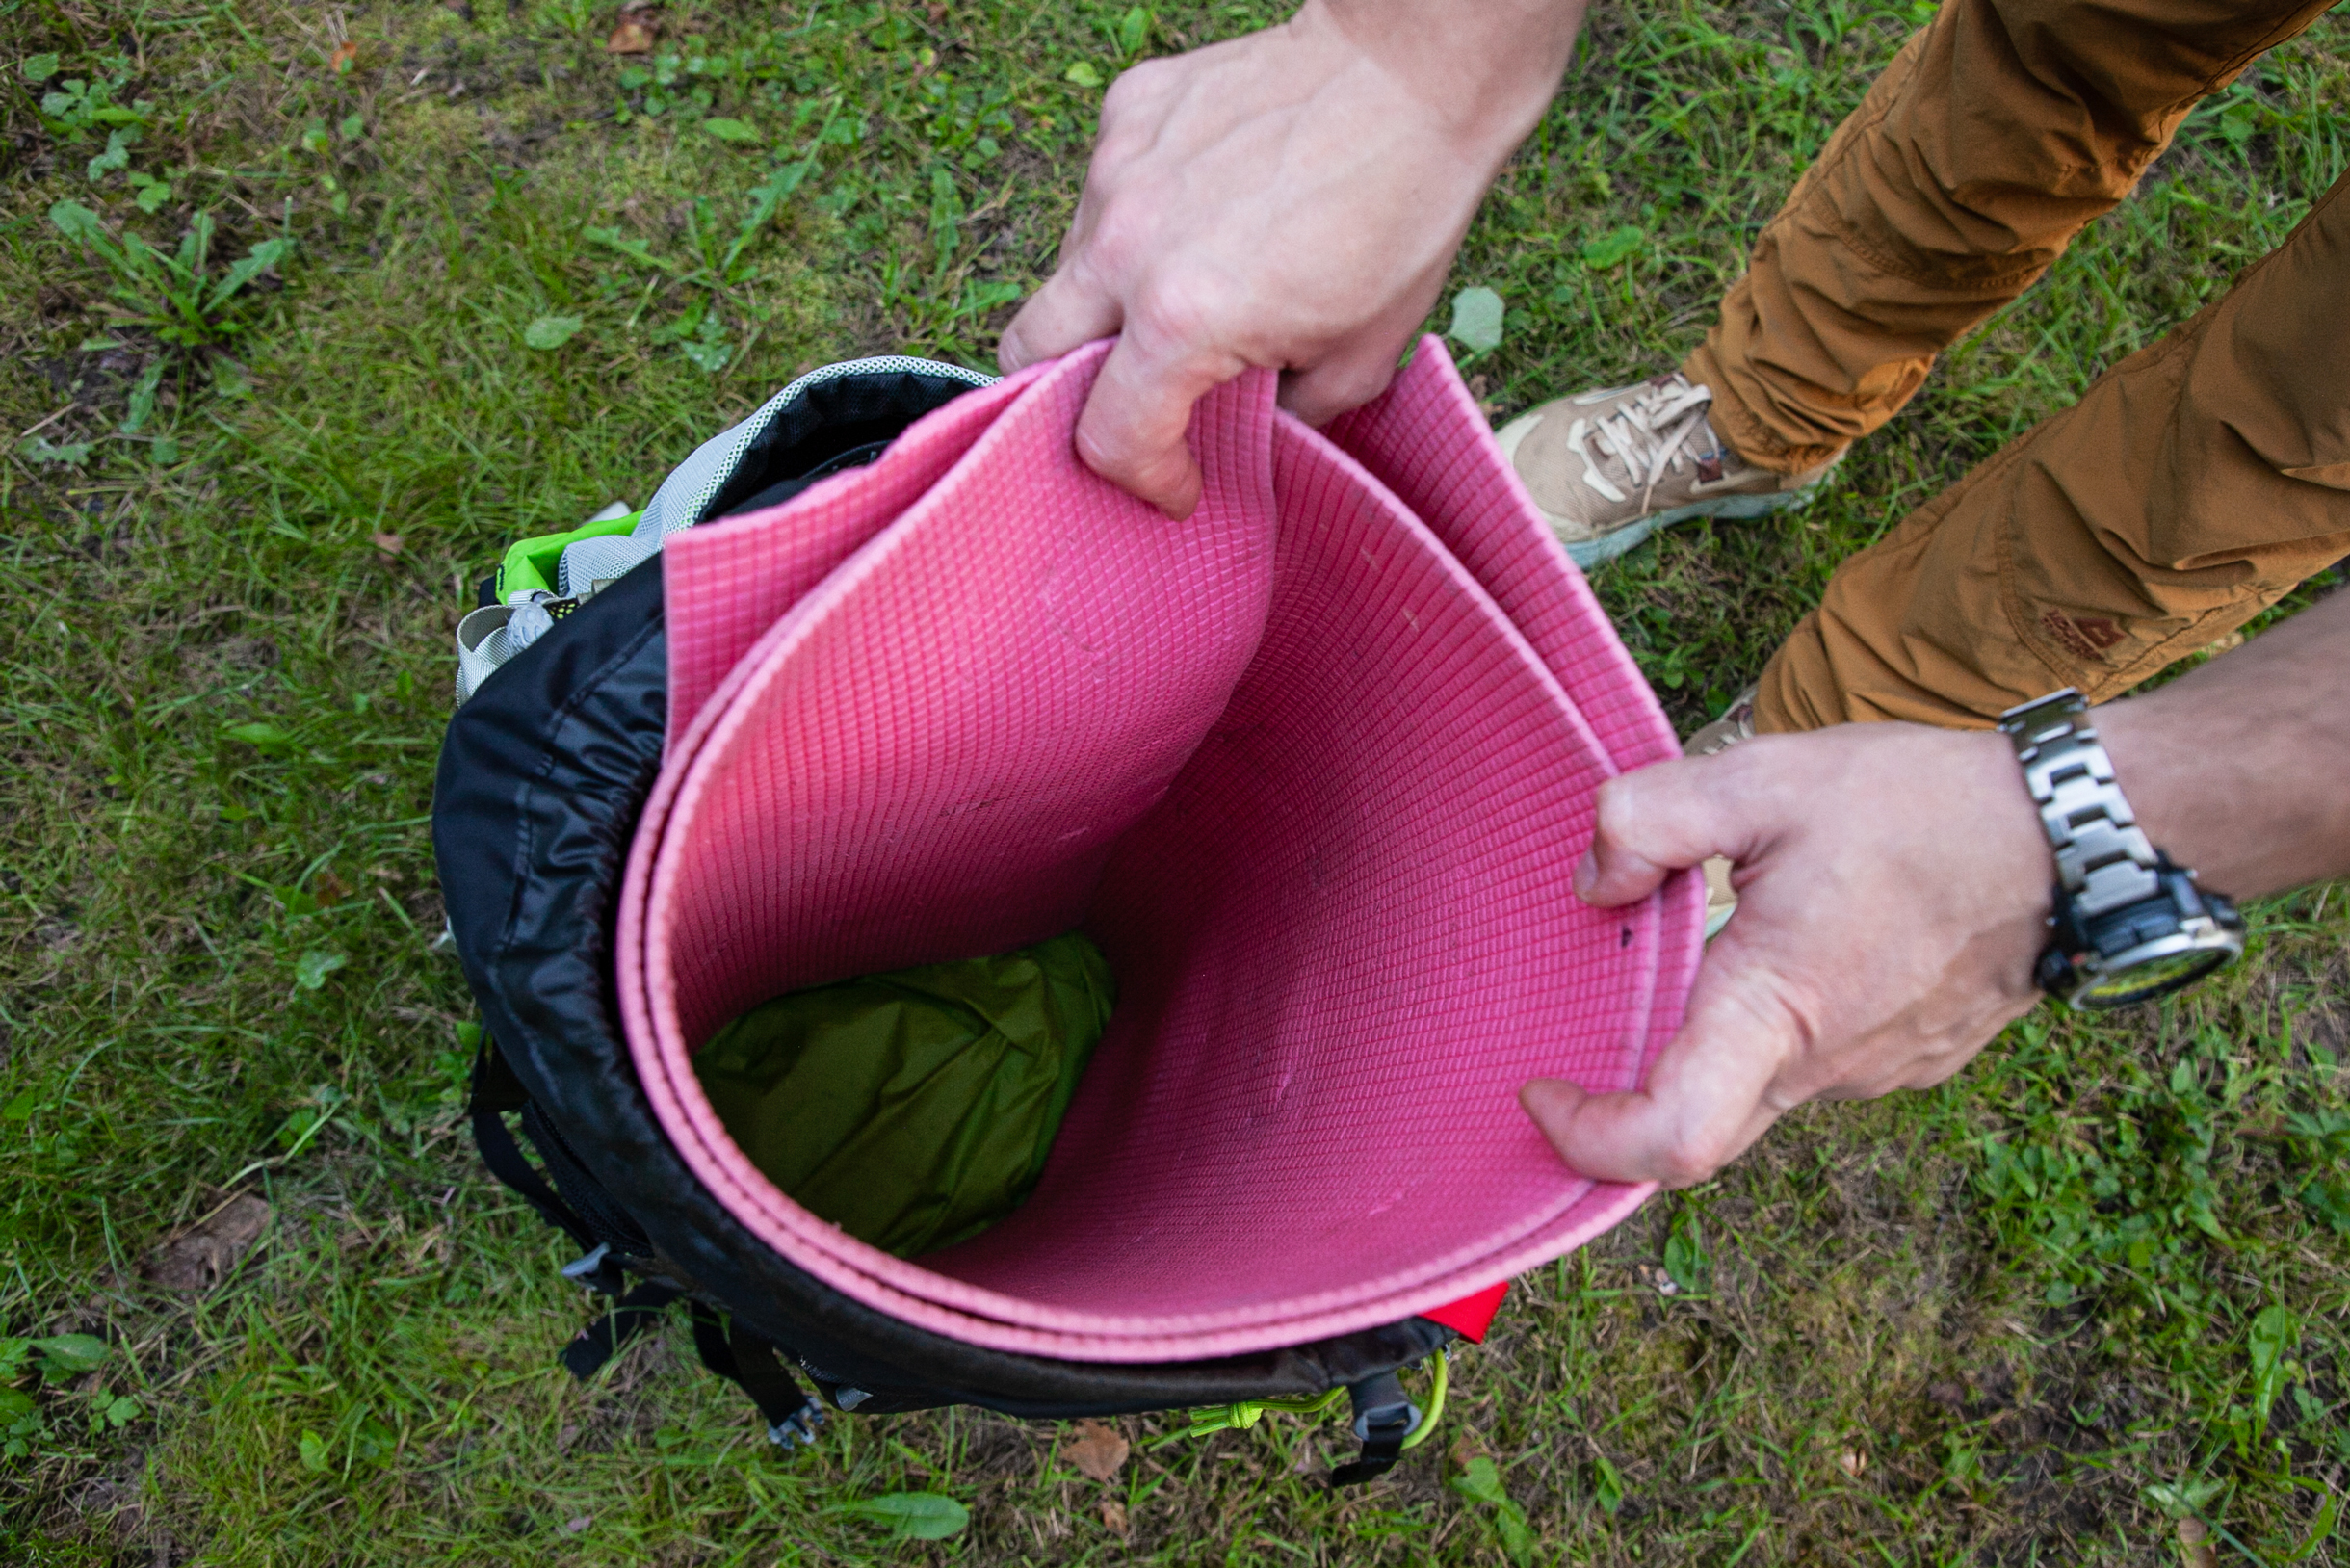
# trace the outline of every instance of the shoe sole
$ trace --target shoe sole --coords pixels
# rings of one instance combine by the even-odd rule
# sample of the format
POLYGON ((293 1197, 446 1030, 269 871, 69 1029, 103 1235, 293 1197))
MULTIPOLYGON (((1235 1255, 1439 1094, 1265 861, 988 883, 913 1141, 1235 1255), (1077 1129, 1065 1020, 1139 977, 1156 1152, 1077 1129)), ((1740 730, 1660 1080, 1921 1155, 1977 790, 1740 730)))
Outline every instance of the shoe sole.
POLYGON ((1816 484, 1797 490, 1718 497, 1646 515, 1596 538, 1563 542, 1574 563, 1585 571, 1612 561, 1638 547, 1661 529, 1697 517, 1747 519, 1809 502, 1816 497, 1816 484))
MULTIPOLYGON (((1578 567, 1586 571, 1618 558, 1647 541, 1658 530, 1696 517, 1750 518, 1816 499, 1825 473, 1809 484, 1794 490, 1714 497, 1645 516, 1591 540, 1560 540, 1578 567)), ((1523 415, 1500 431, 1497 437, 1504 455, 1513 464, 1516 448, 1532 428, 1532 420, 1523 415)), ((1559 522, 1545 510, 1542 514, 1556 534, 1559 522)))

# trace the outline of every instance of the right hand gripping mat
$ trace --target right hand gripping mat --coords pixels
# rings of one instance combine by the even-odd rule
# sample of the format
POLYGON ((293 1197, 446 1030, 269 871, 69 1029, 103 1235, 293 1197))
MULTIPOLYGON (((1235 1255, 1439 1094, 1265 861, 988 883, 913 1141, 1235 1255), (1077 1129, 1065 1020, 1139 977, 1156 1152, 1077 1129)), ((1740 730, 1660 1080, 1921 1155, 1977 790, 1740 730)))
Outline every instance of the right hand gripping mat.
MULTIPOLYGON (((1560 1073, 1599 1089, 1630 1086, 1679 1016, 1703 914, 1692 877, 1629 911, 1586 909, 1569 888, 1604 778, 1670 750, 1669 729, 1584 588, 1497 460, 1442 352, 1428 347, 1354 443, 1380 455, 1517 603, 1504 605, 1381 481, 1323 437, 1270 410, 1270 378, 1251 377, 1203 402, 1191 431, 1209 484, 1200 512, 1172 524, 1078 465, 1069 436, 1105 350, 1099 345, 990 390, 991 423, 922 499, 872 534, 743 654, 677 739, 638 834, 622 902, 618 974, 632 1048, 657 1112, 694 1170, 760 1238, 849 1295, 939 1333, 995 1348, 1111 1362, 1202 1358, 1308 1341, 1432 1309, 1559 1254, 1623 1216, 1646 1192, 1567 1171, 1515 1104, 1525 1078, 1560 1073), (855 1241, 795 1205, 735 1150, 697 1086, 691 1053, 732 1012, 784 991, 875 970, 1004 950, 1081 925, 1110 953, 1121 1001, 1034 1194, 1010 1218, 961 1247, 905 1262, 855 1241), (1376 426, 1380 412, 1476 458, 1447 473, 1376 426)), ((782 508, 675 536, 668 617, 677 660, 828 493, 822 486, 782 508), (734 570, 692 570, 694 551, 734 570)))

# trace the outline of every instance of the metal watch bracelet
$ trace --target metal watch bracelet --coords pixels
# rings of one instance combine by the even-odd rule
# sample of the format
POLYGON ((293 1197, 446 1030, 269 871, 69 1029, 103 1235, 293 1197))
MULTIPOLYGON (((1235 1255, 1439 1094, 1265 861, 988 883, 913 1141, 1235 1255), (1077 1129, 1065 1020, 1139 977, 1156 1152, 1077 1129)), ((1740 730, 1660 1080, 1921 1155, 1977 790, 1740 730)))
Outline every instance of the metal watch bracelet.
POLYGON ((2131 808, 2116 783, 2112 763, 2088 718, 2088 704, 2078 692, 2069 688, 2002 714, 1998 727, 2009 739, 2054 854, 2060 886, 2082 915, 2091 918, 2155 896, 2161 891, 2158 853, 2136 823, 2131 808))

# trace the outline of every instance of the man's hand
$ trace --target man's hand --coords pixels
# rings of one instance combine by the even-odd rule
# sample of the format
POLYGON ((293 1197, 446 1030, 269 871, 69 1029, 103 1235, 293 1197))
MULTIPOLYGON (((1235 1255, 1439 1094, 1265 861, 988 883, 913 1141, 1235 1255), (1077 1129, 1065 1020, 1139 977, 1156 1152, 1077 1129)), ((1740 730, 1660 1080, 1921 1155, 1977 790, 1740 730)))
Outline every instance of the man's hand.
POLYGON ((1736 860, 1739 908, 1708 951, 1684 1024, 1638 1092, 1594 1095, 1559 1080, 1535 1080, 1521 1094, 1526 1107, 1572 1168, 1596 1178, 1700 1183, 1751 1145, 1781 1113, 1811 1099, 1867 1097, 1942 1083, 2039 998, 2031 980, 2054 879, 2052 856, 2005 738, 1886 722, 1746 741, 1713 757, 1665 763, 1614 779, 1601 791, 1595 849, 1578 873, 1578 893, 1606 907, 1646 898, 1668 873, 1719 853, 1736 860))
POLYGON ((1569 55, 1585 0, 1490 0, 1469 7, 1425 0, 1309 0, 1286 25, 1128 70, 1107 94, 1086 184, 1055 274, 1005 330, 999 357, 1007 372, 1118 333, 1078 428, 1078 452, 1094 470, 1179 518, 1196 506, 1201 477, 1184 436, 1197 398, 1252 366, 1286 370, 1281 403, 1310 422, 1320 423, 1379 394, 1435 299, 1478 201, 1511 150, 1540 117, 1569 55))
MULTIPOLYGON (((1671 762, 1612 780, 1601 793, 1595 850, 1578 875, 1578 893, 1604 907, 1645 898, 1668 872, 1720 854, 1736 861, 1737 912, 1706 954, 1685 1020, 1639 1092, 1593 1096, 1563 1081, 1533 1081, 1521 1097, 1569 1165, 1596 1178, 1700 1182, 1745 1149, 1784 1111, 1810 1099, 1864 1097, 1942 1083, 2038 999, 2029 972, 2046 940, 2054 861, 2005 737, 1882 722, 1749 740, 1710 758, 1671 762)), ((2350 728, 2331 697, 2350 684, 2350 591, 2338 591, 2242 647, 2149 694, 2092 710, 2120 785, 2151 840, 2212 889, 2245 901, 2350 873, 2350 728)))

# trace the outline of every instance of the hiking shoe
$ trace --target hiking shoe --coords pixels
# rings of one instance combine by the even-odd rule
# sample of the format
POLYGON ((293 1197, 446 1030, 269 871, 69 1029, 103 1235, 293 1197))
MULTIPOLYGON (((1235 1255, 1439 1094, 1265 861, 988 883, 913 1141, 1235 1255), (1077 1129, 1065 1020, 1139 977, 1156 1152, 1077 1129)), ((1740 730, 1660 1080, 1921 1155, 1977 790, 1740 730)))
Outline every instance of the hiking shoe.
POLYGON ((1684 744, 1684 757, 1710 757, 1756 735, 1754 709, 1757 688, 1751 685, 1736 696, 1720 717, 1690 735, 1684 744))
MULTIPOLYGON (((1684 757, 1710 757, 1756 735, 1754 719, 1755 688, 1751 686, 1737 695, 1719 718, 1693 733, 1684 745, 1684 757)), ((1702 866, 1707 891, 1706 937, 1710 940, 1725 926, 1736 908, 1736 896, 1731 882, 1732 862, 1723 857, 1710 857, 1702 866)))
POLYGON ((1664 526, 1695 516, 1750 517, 1808 500, 1838 457, 1799 474, 1785 475, 1749 465, 1717 437, 1708 419, 1711 391, 1675 371, 1630 386, 1600 389, 1544 404, 1503 427, 1497 439, 1578 566, 1588 568, 1620 556, 1664 526))

